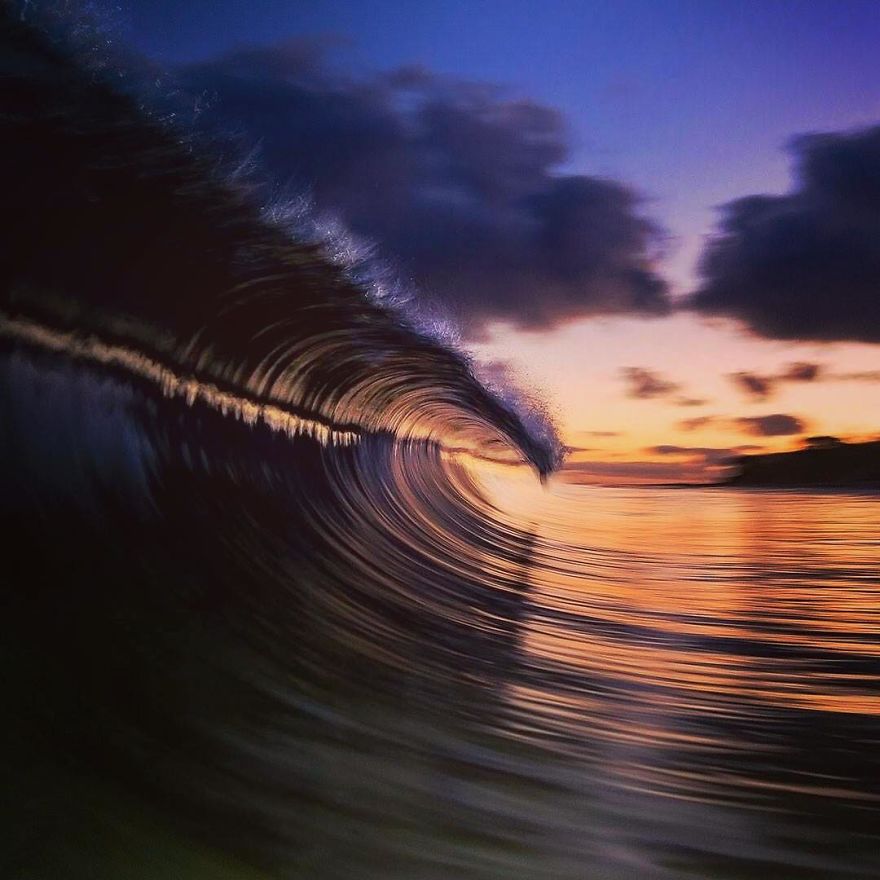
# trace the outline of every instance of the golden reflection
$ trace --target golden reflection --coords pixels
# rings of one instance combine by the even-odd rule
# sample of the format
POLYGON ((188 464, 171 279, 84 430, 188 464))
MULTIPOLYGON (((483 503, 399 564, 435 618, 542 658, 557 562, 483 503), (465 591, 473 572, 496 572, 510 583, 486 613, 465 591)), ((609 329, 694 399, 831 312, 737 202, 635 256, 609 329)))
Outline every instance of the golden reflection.
POLYGON ((755 789, 830 797, 867 798, 855 781, 768 778, 767 771, 734 770, 736 753, 751 761, 758 752, 771 765, 779 713, 803 712, 876 719, 880 714, 880 685, 876 673, 880 649, 880 543, 876 540, 880 496, 852 494, 705 490, 587 488, 556 482, 544 489, 529 480, 485 470, 481 473, 489 498, 509 524, 537 530, 529 585, 531 602, 521 639, 527 683, 513 683, 506 693, 515 716, 530 720, 513 731, 526 739, 547 739, 567 754, 599 756, 617 786, 681 798, 750 800, 755 789))

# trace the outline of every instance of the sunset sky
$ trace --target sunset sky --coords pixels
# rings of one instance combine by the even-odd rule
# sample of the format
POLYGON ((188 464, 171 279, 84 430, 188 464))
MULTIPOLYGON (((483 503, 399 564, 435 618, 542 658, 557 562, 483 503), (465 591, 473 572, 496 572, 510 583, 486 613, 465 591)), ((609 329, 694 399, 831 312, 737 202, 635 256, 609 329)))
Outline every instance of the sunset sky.
POLYGON ((334 216, 375 247, 393 279, 424 291, 463 326, 466 346, 487 362, 506 362, 525 384, 540 388, 571 447, 568 476, 576 480, 610 482, 710 478, 729 452, 787 448, 816 433, 863 439, 880 435, 880 133, 880 3, 765 0, 750 2, 619 0, 612 2, 302 2, 295 0, 133 2, 115 17, 119 37, 177 75, 185 91, 199 97, 201 116, 259 146, 259 160, 286 194, 309 191, 321 216, 334 216), (721 232, 701 274, 698 258, 721 232))

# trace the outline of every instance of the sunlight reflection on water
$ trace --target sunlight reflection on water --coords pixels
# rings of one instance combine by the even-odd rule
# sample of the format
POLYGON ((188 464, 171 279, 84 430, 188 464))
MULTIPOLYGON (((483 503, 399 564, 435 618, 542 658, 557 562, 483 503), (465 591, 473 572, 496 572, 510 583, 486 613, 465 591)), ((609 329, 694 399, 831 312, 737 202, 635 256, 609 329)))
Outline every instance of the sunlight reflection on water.
MULTIPOLYGON (((750 876, 778 860, 782 876, 878 876, 880 861, 873 851, 880 828, 880 763, 875 752, 880 732, 880 542, 877 531, 880 496, 836 493, 680 489, 592 488, 555 483, 546 493, 521 480, 488 478, 492 498, 513 524, 527 522, 536 534, 529 578, 529 609, 523 620, 521 669, 507 691, 512 735, 555 748, 574 761, 592 794, 625 812, 618 825, 645 870, 696 870, 699 876, 750 876), (662 828, 663 843, 651 839, 662 828)), ((632 876, 614 858, 606 876, 632 876)))

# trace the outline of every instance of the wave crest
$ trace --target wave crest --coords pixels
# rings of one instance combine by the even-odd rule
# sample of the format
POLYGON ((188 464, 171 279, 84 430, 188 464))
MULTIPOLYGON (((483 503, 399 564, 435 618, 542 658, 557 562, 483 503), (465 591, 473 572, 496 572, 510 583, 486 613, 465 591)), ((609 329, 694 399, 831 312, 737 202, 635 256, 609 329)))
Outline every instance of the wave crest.
POLYGON ((51 339, 53 349, 158 380, 164 388, 273 425, 300 421, 323 426, 329 437, 377 431, 471 449, 481 455, 521 457, 546 474, 558 464, 560 445, 554 435, 531 433, 514 409, 478 383, 466 357, 415 329, 397 311, 370 300, 363 288, 314 241, 297 240, 266 218, 246 184, 217 177, 215 165, 166 120, 147 115, 136 98, 113 90, 106 76, 82 66, 80 57, 20 21, 6 8, 0 21, 5 86, 0 127, 7 153, 5 189, 7 214, 17 219, 3 245, 3 335, 34 345, 51 339))

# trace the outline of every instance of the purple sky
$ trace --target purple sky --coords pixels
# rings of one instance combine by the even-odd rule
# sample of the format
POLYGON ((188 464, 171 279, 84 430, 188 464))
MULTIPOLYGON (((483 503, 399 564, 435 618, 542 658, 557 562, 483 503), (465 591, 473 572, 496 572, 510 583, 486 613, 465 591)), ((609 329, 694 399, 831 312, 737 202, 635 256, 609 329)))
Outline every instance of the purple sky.
POLYGON ((879 426, 880 248, 880 3, 875 0, 466 0, 323 2, 319 0, 122 0, 120 37, 161 64, 180 69, 186 90, 216 95, 219 121, 257 141, 273 178, 312 190, 319 208, 327 208, 372 242, 409 283, 438 296, 465 327, 478 356, 519 370, 527 386, 543 387, 587 480, 609 475, 703 477, 729 450, 789 448, 810 432, 874 437, 879 426), (697 313, 670 309, 667 295, 691 293, 697 283, 696 260, 727 202, 722 239, 715 241, 697 313), (287 40, 325 46, 323 57, 277 47, 287 40), (657 241, 645 216, 664 231, 665 257, 652 261, 657 241), (791 379, 792 364, 818 364, 812 379, 791 379), (420 76, 389 78, 379 74, 405 66, 419 67, 420 76), (796 135, 835 132, 791 147, 796 135), (462 84, 498 84, 500 94, 462 84), (650 391, 634 393, 634 376, 650 391), (257 51, 227 55, 245 45, 257 51))
POLYGON ((124 36, 148 54, 166 62, 203 59, 244 43, 267 44, 294 37, 334 37, 334 57, 341 65, 365 72, 416 63, 438 73, 507 85, 515 93, 561 109, 570 124, 572 148, 569 169, 629 182, 648 199, 647 208, 672 236, 666 270, 676 288, 689 283, 701 235, 713 224, 713 206, 745 193, 783 190, 788 180, 788 159, 780 149, 796 133, 849 128, 880 119, 880 5, 872 0, 724 0, 605 0, 598 2, 499 0, 423 0, 419 3, 281 0, 130 0, 122 5, 124 36))

